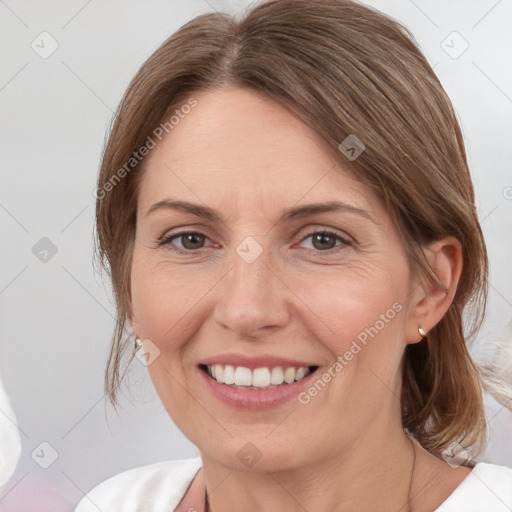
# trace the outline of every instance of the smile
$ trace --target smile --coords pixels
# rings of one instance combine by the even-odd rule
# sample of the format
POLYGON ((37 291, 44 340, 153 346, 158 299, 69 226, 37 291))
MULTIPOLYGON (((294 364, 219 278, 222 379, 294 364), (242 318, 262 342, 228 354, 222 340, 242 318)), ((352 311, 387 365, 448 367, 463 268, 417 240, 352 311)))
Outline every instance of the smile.
POLYGON ((249 411, 258 411, 272 409, 294 400, 304 389, 317 373, 319 366, 313 365, 306 358, 292 359, 270 354, 251 355, 236 353, 223 353, 208 358, 200 362, 197 367, 200 380, 207 394, 214 397, 220 402, 233 408, 249 411))
POLYGON ((201 365, 203 371, 207 372, 210 377, 219 383, 237 388, 248 389, 271 389, 284 384, 288 385, 301 380, 314 371, 317 367, 285 367, 281 366, 267 367, 261 367, 252 369, 242 366, 238 366, 217 364, 211 365, 201 365))

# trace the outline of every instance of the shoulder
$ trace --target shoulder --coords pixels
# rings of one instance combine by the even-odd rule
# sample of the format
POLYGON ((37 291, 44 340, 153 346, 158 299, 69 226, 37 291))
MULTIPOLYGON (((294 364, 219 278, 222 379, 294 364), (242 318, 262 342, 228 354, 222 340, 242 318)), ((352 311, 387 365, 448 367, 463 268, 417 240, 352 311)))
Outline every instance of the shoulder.
POLYGON ((131 469, 115 475, 102 482, 86 494, 76 507, 75 512, 95 512, 102 510, 113 512, 134 512, 142 510, 149 510, 156 512, 172 510, 179 502, 185 493, 190 483, 201 466, 202 462, 200 457, 195 458, 160 462, 131 469))
POLYGON ((16 416, 14 412, 9 398, 4 388, 2 380, 0 377, 0 410, 2 414, 0 414, 0 495, 2 494, 2 489, 7 483, 12 476, 18 463, 22 449, 21 438, 17 426, 16 416))
POLYGON ((512 509, 512 469, 506 466, 492 464, 488 463, 480 462, 474 466, 472 470, 442 505, 435 512, 480 512, 483 510, 491 510, 494 512, 510 512, 512 509))

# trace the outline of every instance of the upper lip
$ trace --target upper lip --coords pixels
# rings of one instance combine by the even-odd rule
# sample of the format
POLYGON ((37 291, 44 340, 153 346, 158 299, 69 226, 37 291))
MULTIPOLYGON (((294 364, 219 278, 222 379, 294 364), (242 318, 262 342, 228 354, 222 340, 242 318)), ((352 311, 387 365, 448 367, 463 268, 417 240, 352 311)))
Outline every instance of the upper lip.
POLYGON ((253 369, 264 367, 281 367, 286 368, 291 367, 295 368, 317 366, 310 363, 272 355, 266 355, 250 356, 238 354, 228 353, 207 358, 199 363, 203 365, 214 365, 216 364, 238 366, 253 369))

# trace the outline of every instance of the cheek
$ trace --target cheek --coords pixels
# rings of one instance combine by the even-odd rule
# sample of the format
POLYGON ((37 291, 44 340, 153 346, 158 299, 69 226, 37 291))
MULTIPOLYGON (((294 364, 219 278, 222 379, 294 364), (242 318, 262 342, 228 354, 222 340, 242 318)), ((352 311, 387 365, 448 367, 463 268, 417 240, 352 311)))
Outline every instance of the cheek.
POLYGON ((198 305, 207 292, 209 287, 204 279, 197 279, 184 269, 170 269, 161 264, 152 265, 140 263, 134 257, 134 264, 132 268, 132 301, 134 314, 140 330, 140 335, 150 339, 157 344, 182 339, 184 332, 193 327, 194 323, 190 319, 197 313, 198 305))
POLYGON ((194 419, 189 417, 189 411, 195 411, 195 403, 190 393, 184 390, 191 389, 194 383, 189 380, 189 372, 185 371, 183 355, 188 341, 193 338, 204 319, 199 317, 202 311, 201 302, 208 289, 204 280, 190 278, 190 273, 182 269, 176 270, 164 265, 139 258, 135 254, 132 269, 132 303, 141 338, 148 339, 158 347, 158 356, 147 368, 154 387, 172 420, 185 432, 194 419))
POLYGON ((304 304, 300 313, 302 321, 307 323, 307 328, 332 354, 333 360, 340 356, 346 355, 346 360, 356 362, 358 366, 364 362, 372 366, 384 367, 400 358, 396 355, 403 349, 402 341, 404 329, 406 279, 381 271, 367 272, 364 277, 359 273, 341 270, 338 274, 333 273, 325 276, 318 276, 314 284, 305 276, 296 281, 296 292, 304 304))
POLYGON ((307 330, 331 354, 331 363, 320 371, 316 379, 301 397, 302 403, 312 402, 312 406, 321 410, 328 405, 339 412, 339 427, 347 432, 353 431, 355 425, 362 425, 380 411, 382 406, 395 396, 390 390, 396 389, 400 376, 399 366, 403 349, 405 306, 404 297, 392 281, 372 280, 373 286, 358 279, 343 278, 323 284, 318 282, 316 287, 309 287, 307 305, 303 312, 303 322, 307 322, 307 330), (323 384, 318 384, 318 378, 326 383, 326 392, 317 392, 325 388, 323 384), (352 411, 349 417, 344 412, 348 410, 352 411))

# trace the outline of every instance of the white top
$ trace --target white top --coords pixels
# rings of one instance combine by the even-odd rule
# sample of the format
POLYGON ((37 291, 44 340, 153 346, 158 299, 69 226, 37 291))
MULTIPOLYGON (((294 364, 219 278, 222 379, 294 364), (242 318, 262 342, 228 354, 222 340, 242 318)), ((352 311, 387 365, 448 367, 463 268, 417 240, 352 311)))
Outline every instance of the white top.
MULTIPOLYGON (((97 512, 101 510, 107 512, 172 512, 184 495, 189 485, 202 465, 201 457, 190 459, 160 462, 132 469, 118 474, 99 484, 82 499, 74 512, 97 512)), ((512 512, 512 469, 505 466, 479 462, 449 497, 435 512, 512 512)))
POLYGON ((14 473, 16 467, 21 454, 22 449, 20 436, 17 425, 17 420, 9 399, 4 389, 2 381, 0 378, 0 496, 2 493, 2 489, 14 473))

